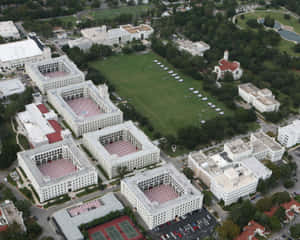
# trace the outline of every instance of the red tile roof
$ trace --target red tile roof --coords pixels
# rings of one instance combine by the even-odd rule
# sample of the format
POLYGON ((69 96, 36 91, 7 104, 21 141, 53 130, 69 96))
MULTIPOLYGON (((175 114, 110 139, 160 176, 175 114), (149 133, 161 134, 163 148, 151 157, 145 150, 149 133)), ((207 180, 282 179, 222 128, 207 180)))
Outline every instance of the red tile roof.
POLYGON ((243 228, 243 231, 239 236, 234 239, 237 240, 249 240, 249 237, 252 236, 252 240, 256 240, 258 239, 254 237, 256 230, 259 229, 262 231, 265 231, 265 228, 263 226, 252 220, 252 221, 249 222, 248 225, 243 228))
POLYGON ((285 210, 289 210, 293 205, 298 206, 296 207, 300 208, 300 203, 293 199, 289 202, 285 203, 281 204, 281 205, 285 210))
POLYGON ((280 207, 277 206, 272 207, 269 211, 266 211, 263 213, 269 217, 272 217, 278 209, 280 207))
POLYGON ((45 105, 44 104, 40 104, 38 105, 37 106, 37 107, 40 111, 42 114, 48 113, 49 111, 45 105))
POLYGON ((62 138, 61 133, 62 129, 58 122, 55 120, 48 120, 49 124, 52 126, 55 131, 54 133, 48 134, 45 136, 48 138, 48 142, 51 143, 57 142, 62 140, 62 138))
POLYGON ((0 232, 6 231, 8 227, 8 225, 2 225, 4 226, 0 226, 0 232))
POLYGON ((224 59, 221 59, 219 62, 220 67, 221 71, 225 71, 227 70, 234 71, 239 68, 239 63, 237 62, 231 62, 224 59))

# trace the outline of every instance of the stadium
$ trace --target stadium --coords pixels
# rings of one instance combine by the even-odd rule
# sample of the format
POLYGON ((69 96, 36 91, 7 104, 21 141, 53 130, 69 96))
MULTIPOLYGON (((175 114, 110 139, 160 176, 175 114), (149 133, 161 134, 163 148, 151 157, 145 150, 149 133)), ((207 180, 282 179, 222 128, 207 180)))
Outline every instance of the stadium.
POLYGON ((202 208, 203 197, 202 193, 195 188, 184 175, 179 172, 172 164, 165 164, 164 166, 147 171, 125 179, 121 181, 121 192, 136 210, 148 227, 150 229, 179 217, 195 210, 202 208))
POLYGON ((46 93, 48 90, 53 89, 60 88, 66 86, 86 81, 84 75, 70 59, 65 55, 60 57, 49 59, 42 61, 34 63, 27 64, 25 67, 26 72, 32 80, 38 87, 42 92, 42 93, 46 93))
POLYGON ((128 121, 121 124, 109 127, 93 132, 87 133, 83 135, 83 144, 99 162, 110 178, 115 177, 119 175, 118 168, 125 167, 127 171, 131 171, 157 163, 160 161, 160 150, 155 146, 151 142, 147 136, 132 123, 132 121, 128 121))
POLYGON ((89 186, 97 183, 98 181, 96 169, 92 166, 70 137, 61 141, 56 143, 44 145, 37 148, 21 152, 18 153, 18 162, 20 167, 22 168, 29 179, 38 195, 41 202, 60 196, 69 192, 89 186))
POLYGON ((110 101, 107 85, 100 85, 97 87, 90 81, 85 81, 85 82, 68 86, 62 88, 49 90, 48 93, 48 98, 50 102, 63 117, 74 133, 78 137, 87 132, 94 131, 123 122, 123 113, 110 101))

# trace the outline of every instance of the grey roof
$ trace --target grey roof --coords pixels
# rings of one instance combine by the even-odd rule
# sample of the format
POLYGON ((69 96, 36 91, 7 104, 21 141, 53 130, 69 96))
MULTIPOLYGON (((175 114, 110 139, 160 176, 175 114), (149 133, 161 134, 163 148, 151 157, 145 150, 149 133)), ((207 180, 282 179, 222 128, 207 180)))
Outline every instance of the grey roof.
POLYGON ((30 150, 24 151, 18 153, 18 157, 21 157, 30 170, 35 180, 39 185, 41 187, 48 186, 59 182, 64 179, 73 178, 73 176, 79 176, 86 173, 90 171, 95 171, 95 167, 92 165, 81 151, 76 145, 72 138, 67 138, 62 141, 50 144, 43 145, 39 147, 30 150), (82 169, 75 172, 69 174, 60 178, 50 179, 42 175, 42 174, 35 163, 33 157, 38 154, 49 151, 56 148, 60 148, 61 147, 67 147, 73 154, 77 159, 82 169))
POLYGON ((82 224, 87 223, 93 220, 104 216, 108 214, 113 211, 121 210, 124 208, 120 201, 115 197, 113 193, 109 193, 103 196, 104 197, 99 198, 103 205, 95 209, 90 210, 79 215, 73 217, 72 218, 68 212, 69 207, 65 209, 60 210, 53 214, 53 216, 57 224, 58 224, 67 240, 80 240, 84 239, 84 238, 78 227, 82 224))
POLYGON ((264 179, 267 177, 271 176, 272 172, 271 170, 266 167, 258 160, 254 157, 250 157, 242 160, 242 163, 255 174, 258 178, 263 179, 264 179))

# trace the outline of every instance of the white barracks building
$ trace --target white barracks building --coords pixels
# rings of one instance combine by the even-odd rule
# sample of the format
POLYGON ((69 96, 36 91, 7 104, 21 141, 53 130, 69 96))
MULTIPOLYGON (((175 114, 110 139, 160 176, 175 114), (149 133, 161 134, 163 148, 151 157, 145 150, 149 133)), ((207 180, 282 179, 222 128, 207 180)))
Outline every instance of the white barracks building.
POLYGON ((122 123, 123 121, 123 113, 110 101, 107 85, 99 85, 97 88, 90 80, 81 83, 67 86, 62 88, 49 90, 48 93, 48 97, 49 101, 62 116, 77 137, 82 135, 85 133, 98 130, 110 126, 122 123))
POLYGON ((271 91, 268 89, 259 89, 251 83, 247 83, 243 84, 238 85, 238 91, 239 95, 243 100, 252 105, 256 109, 261 112, 272 112, 277 111, 279 110, 280 104, 275 98, 271 91))
POLYGON ((140 173, 132 177, 126 178, 121 181, 121 192, 126 198, 144 221, 149 229, 152 229, 157 226, 177 218, 195 210, 202 208, 203 198, 203 194, 192 185, 189 180, 172 165, 170 164, 163 165, 164 166, 140 173))
POLYGON ((99 162, 111 179, 119 175, 118 170, 119 167, 125 167, 127 171, 131 171, 157 163, 160 161, 160 149, 154 146, 147 136, 130 121, 124 123, 99 130, 94 132, 90 132, 83 135, 83 141, 84 145, 99 162))
POLYGON ((26 63, 31 63, 38 62, 47 59, 51 59, 51 52, 50 48, 44 45, 35 35, 31 35, 28 39, 15 42, 6 43, 0 45, 0 70, 11 71, 17 69, 23 69, 26 63))
POLYGON ((277 140, 284 146, 288 148, 289 148, 299 143, 300 143, 300 120, 296 120, 291 124, 283 127, 279 127, 278 130, 278 135, 277 140))
POLYGON ((63 87, 69 85, 78 83, 86 81, 84 75, 77 67, 66 55, 60 57, 49 59, 35 63, 26 64, 25 68, 26 72, 32 80, 44 94, 49 90, 63 87))
POLYGON ((216 154, 212 156, 206 156, 202 151, 198 151, 200 152, 191 153, 188 158, 188 166, 194 170, 195 176, 201 179, 210 189, 210 190, 218 200, 223 200, 225 205, 229 205, 239 200, 239 198, 247 196, 250 194, 255 192, 256 190, 259 179, 254 173, 241 162, 230 162, 225 154, 216 154))
POLYGON ((97 172, 95 167, 91 164, 72 139, 69 138, 56 143, 44 145, 37 148, 17 153, 18 163, 21 168, 22 168, 32 184, 39 197, 41 202, 43 202, 70 192, 98 183, 97 172))

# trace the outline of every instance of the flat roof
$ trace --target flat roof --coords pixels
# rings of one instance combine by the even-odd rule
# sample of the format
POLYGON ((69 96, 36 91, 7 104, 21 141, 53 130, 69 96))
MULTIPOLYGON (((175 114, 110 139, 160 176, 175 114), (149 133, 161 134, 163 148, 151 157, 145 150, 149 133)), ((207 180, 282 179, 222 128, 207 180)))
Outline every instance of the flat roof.
POLYGON ((244 84, 240 84, 238 87, 243 90, 249 94, 251 94, 257 96, 257 93, 260 89, 256 87, 256 86, 251 83, 246 83, 244 84))
POLYGON ((14 37, 17 36, 18 38, 20 37, 19 32, 14 23, 12 22, 14 21, 3 21, 1 22, 0 23, 0 36, 2 36, 4 38, 14 37))
MULTIPOLYGON (((155 214, 166 207, 175 207, 184 203, 189 202, 194 199, 202 198, 203 196, 201 192, 192 185, 190 181, 186 177, 186 176, 177 170, 173 165, 169 163, 157 168, 142 172, 139 173, 134 176, 126 178, 122 180, 131 190, 135 196, 135 197, 139 199, 145 208, 151 213, 155 214), (157 177, 161 175, 167 174, 176 182, 176 186, 182 187, 180 188, 183 189, 183 193, 179 196, 175 198, 171 198, 167 201, 160 204, 156 201, 151 201, 141 189, 140 190, 139 184, 145 181, 150 180, 157 177)), ((168 196, 163 196, 164 198, 168 196)))
POLYGON ((79 225, 90 222, 95 219, 108 215, 110 212, 119 210, 120 211, 124 209, 123 205, 121 203, 115 196, 113 193, 108 193, 103 196, 97 199, 103 204, 101 206, 85 211, 78 215, 72 216, 69 211, 73 208, 77 207, 84 206, 95 200, 83 203, 82 202, 78 204, 72 206, 58 211, 53 214, 53 217, 63 233, 66 238, 70 240, 81 240, 84 238, 82 234, 79 229, 79 225))
POLYGON ((262 131, 260 131, 252 134, 264 144, 270 148, 275 151, 278 151, 284 149, 280 144, 276 142, 276 140, 272 138, 262 131))
POLYGON ((27 40, 22 40, 20 41, 2 44, 0 46, 0 53, 1 51, 0 57, 0 61, 4 62, 9 61, 14 61, 19 59, 28 58, 40 55, 44 52, 39 48, 39 47, 34 40, 30 39, 25 39, 27 40))
POLYGON ((213 176, 212 181, 213 181, 223 188, 223 191, 228 192, 230 192, 258 181, 258 179, 253 173, 250 169, 246 168, 243 164, 239 163, 236 163, 224 169, 223 172, 217 175, 213 176))
MULTIPOLYGON (((1 95, 6 97, 7 96, 14 95, 12 94, 17 94, 21 93, 25 91, 25 87, 23 83, 18 79, 12 79, 8 80, 0 81, 0 98, 1 96, 1 95)), ((1 49, 0 51, 1 52, 1 49)), ((0 55, 1 57, 1 54, 0 55)))
POLYGON ((250 143, 248 141, 247 143, 245 142, 241 139, 237 139, 226 143, 225 144, 230 150, 232 153, 236 154, 241 153, 252 150, 250 143))
POLYGON ((254 157, 250 157, 242 160, 242 163, 248 168, 259 178, 265 179, 265 176, 270 176, 272 173, 272 171, 264 165, 258 160, 254 157))

